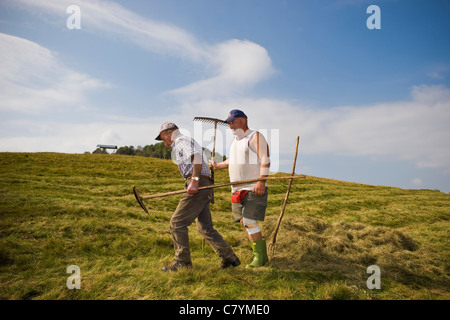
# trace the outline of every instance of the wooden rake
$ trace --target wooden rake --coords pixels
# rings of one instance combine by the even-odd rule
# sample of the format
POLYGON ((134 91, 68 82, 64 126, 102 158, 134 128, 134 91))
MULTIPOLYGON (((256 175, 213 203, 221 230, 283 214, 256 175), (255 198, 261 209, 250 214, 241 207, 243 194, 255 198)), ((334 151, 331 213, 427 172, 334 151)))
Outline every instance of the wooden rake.
MULTIPOLYGON (((269 252, 271 252, 273 256, 274 255, 276 251, 276 239, 279 228, 285 211, 286 206, 289 196, 292 183, 293 179, 290 179, 289 182, 288 187, 282 207, 280 215, 278 220, 277 225, 272 237, 272 241, 268 246, 269 252)), ((292 170, 291 177, 294 177, 295 173, 296 161, 298 152, 299 140, 299 136, 297 136, 295 153, 294 157, 292 170)))
MULTIPOLYGON (((213 123, 214 125, 214 130, 213 147, 211 155, 211 160, 213 160, 214 162, 215 154, 216 138, 217 124, 222 124, 220 125, 228 126, 228 123, 222 120, 214 118, 206 117, 194 117, 194 121, 198 121, 206 123, 213 123)), ((214 170, 211 166, 210 170, 212 183, 214 184, 214 170)), ((214 190, 212 190, 211 195, 211 199, 210 201, 213 205, 214 201, 214 190)), ((205 244, 205 239, 202 239, 202 249, 204 248, 205 244)))
MULTIPOLYGON (((306 175, 301 175, 297 176, 275 177, 270 177, 254 179, 223 183, 209 186, 199 187, 199 191, 207 189, 223 187, 234 185, 246 184, 259 181, 278 180, 284 180, 289 179, 291 183, 293 179, 306 178, 306 175)), ((152 199, 157 198, 186 193, 188 191, 185 189, 152 195, 142 196, 140 195, 135 186, 133 188, 133 192, 136 199, 139 204, 146 213, 150 214, 144 204, 144 201, 152 199)))
MULTIPOLYGON (((208 123, 213 123, 214 125, 214 130, 213 147, 211 155, 211 160, 214 160, 215 156, 216 137, 217 125, 218 124, 225 125, 223 126, 228 126, 228 123, 222 120, 214 118, 206 117, 194 117, 194 121, 198 121, 208 123)), ((211 175, 211 179, 214 185, 214 171, 211 167, 210 169, 211 175)), ((212 195, 211 203, 214 203, 214 194, 212 191, 211 197, 212 195)))

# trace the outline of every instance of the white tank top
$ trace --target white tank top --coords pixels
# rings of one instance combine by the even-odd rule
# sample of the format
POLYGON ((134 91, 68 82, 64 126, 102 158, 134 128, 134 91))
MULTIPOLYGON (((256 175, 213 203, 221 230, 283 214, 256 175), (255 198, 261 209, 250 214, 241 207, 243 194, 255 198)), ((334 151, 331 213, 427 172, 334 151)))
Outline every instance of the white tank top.
MULTIPOLYGON (((230 182, 244 180, 257 179, 260 175, 260 168, 261 162, 257 155, 256 151, 250 147, 250 140, 257 131, 249 130, 245 134, 245 136, 239 139, 236 135, 231 145, 229 157, 229 170, 230 182)), ((252 183, 232 186, 232 192, 243 190, 253 190, 253 189, 257 182, 252 183)))

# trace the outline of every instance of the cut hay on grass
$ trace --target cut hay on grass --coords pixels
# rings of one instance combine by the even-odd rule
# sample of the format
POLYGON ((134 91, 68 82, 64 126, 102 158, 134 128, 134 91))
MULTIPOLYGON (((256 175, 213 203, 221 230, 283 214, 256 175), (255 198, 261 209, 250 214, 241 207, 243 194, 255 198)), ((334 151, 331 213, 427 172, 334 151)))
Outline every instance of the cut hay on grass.
POLYGON ((360 223, 349 224, 345 222, 327 223, 317 218, 305 217, 299 217, 285 222, 285 231, 278 241, 278 249, 271 261, 271 265, 281 269, 304 270, 316 270, 331 272, 339 272, 350 275, 352 280, 356 283, 366 279, 365 268, 371 265, 378 265, 389 278, 401 279, 410 274, 408 267, 415 261, 414 267, 417 268, 416 273, 420 273, 422 267, 428 263, 427 261, 420 262, 422 257, 421 252, 417 253, 419 246, 412 238, 399 231, 384 227, 367 226, 360 223))
MULTIPOLYGON (((248 299, 449 299, 449 269, 450 253, 448 233, 450 226, 450 195, 434 190, 412 190, 364 185, 308 176, 293 183, 290 196, 277 238, 277 251, 266 266, 257 271, 244 269, 253 257, 250 244, 240 225, 232 222, 229 188, 215 189, 215 203, 211 208, 214 225, 232 247, 243 263, 239 268, 219 270, 220 259, 208 245, 203 248, 194 223, 189 230, 193 268, 175 273, 162 272, 161 267, 171 262, 174 254, 169 228, 169 220, 179 201, 179 196, 155 199, 146 203, 151 215, 144 214, 131 192, 135 184, 144 195, 181 189, 184 183, 175 165, 169 160, 113 155, 76 155, 49 153, 0 153, 0 290, 0 299, 248 299), (81 290, 69 290, 66 285, 68 275, 66 270, 69 265, 78 265, 81 271, 81 290), (366 268, 375 264, 381 269, 381 290, 368 290, 366 268)), ((288 181, 269 182, 269 199, 266 218, 261 226, 269 244, 284 199, 288 181)), ((216 183, 228 182, 227 171, 216 171, 216 183)))

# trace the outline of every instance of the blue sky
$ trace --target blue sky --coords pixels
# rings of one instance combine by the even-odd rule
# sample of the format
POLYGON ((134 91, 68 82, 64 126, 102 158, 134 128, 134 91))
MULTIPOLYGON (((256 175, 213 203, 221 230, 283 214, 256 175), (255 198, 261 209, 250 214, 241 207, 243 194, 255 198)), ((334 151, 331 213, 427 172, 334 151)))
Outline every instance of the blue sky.
MULTIPOLYGON (((300 150, 296 173, 368 184, 450 191, 450 40, 450 2, 442 0, 422 1, 409 0, 263 1, 212 0, 172 1, 149 1, 7 0, 0 3, 0 151, 39 152, 44 151, 78 153, 94 150, 99 143, 135 146, 153 144, 161 122, 174 121, 208 148, 212 146, 211 127, 192 122, 195 116, 225 118, 230 109, 239 108, 248 114, 250 127, 265 132, 271 145, 274 170, 290 172, 296 136, 300 136, 300 150), (382 29, 367 29, 366 22, 371 15, 365 11, 372 4, 379 5, 382 29), (71 4, 80 7, 81 29, 68 29, 66 23, 72 14, 66 11, 71 4)), ((231 139, 230 132, 220 127, 217 151, 226 154, 231 139)))

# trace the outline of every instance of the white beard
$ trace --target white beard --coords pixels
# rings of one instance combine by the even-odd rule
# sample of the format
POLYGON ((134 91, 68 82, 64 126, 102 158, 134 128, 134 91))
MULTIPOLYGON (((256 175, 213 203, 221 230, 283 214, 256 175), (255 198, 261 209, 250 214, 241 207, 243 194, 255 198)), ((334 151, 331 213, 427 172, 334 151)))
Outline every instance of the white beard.
POLYGON ((243 137, 244 137, 245 132, 243 131, 245 130, 238 128, 240 129, 231 129, 233 135, 237 136, 239 140, 240 139, 243 137))

